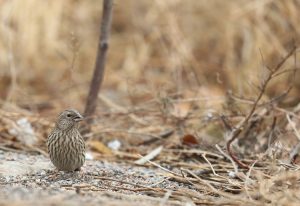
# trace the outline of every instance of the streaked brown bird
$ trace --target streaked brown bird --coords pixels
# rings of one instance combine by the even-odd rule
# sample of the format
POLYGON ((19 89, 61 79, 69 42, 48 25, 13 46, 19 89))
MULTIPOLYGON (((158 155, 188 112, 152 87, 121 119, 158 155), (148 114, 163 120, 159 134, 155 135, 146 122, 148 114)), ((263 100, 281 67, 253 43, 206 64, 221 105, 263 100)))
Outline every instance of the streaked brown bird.
POLYGON ((78 122, 84 119, 79 112, 74 109, 69 109, 64 111, 59 115, 54 128, 48 137, 47 144, 49 156, 51 161, 58 170, 63 171, 79 171, 83 165, 85 161, 85 143, 83 138, 78 130, 78 122))

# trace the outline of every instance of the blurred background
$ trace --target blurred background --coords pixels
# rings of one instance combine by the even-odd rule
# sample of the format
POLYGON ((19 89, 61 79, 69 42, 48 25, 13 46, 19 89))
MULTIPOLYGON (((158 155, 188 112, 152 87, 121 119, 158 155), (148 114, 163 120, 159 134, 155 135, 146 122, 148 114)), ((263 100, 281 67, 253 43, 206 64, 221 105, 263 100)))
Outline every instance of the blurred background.
MULTIPOLYGON (((277 64, 293 45, 297 44, 300 33, 300 0, 229 0, 225 1, 219 0, 166 0, 162 1, 116 0, 114 6, 113 21, 104 82, 100 93, 124 106, 132 106, 143 103, 157 97, 173 96, 175 98, 206 98, 209 100, 200 103, 203 110, 209 107, 219 108, 225 100, 226 92, 230 90, 239 95, 254 95, 258 92, 253 88, 253 84, 259 84, 264 75, 264 65, 271 67, 277 64)), ((0 0, 0 93, 1 105, 8 107, 14 106, 39 112, 46 112, 50 109, 60 111, 64 108, 71 107, 83 110, 95 62, 102 11, 102 1, 88 0, 83 1, 77 0, 29 0, 25 1, 13 0, 0 0)), ((272 86, 268 88, 267 95, 271 96, 284 91, 290 80, 286 75, 272 81, 272 86)), ((297 74, 294 88, 289 95, 287 106, 293 106, 299 102, 299 79, 297 74)), ((285 69, 295 69, 295 62, 293 58, 285 64, 285 69)), ((98 112, 106 110, 105 105, 99 100, 98 112)))

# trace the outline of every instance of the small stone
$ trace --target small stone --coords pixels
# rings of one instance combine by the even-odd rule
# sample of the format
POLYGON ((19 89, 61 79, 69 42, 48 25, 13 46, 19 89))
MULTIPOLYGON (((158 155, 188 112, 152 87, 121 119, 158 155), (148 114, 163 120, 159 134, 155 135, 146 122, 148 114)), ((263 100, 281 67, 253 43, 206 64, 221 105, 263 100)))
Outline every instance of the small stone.
POLYGON ((23 181, 27 180, 28 178, 25 176, 24 176, 20 179, 23 181))
POLYGON ((231 171, 228 173, 229 177, 234 178, 236 177, 236 173, 232 171, 231 171))

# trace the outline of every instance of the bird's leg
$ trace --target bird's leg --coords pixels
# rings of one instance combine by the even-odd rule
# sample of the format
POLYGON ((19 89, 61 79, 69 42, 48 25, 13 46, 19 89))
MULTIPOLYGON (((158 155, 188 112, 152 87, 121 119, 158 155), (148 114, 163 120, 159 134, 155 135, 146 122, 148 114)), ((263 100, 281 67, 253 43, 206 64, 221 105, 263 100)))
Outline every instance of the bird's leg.
POLYGON ((84 170, 83 171, 80 167, 74 170, 75 175, 76 173, 77 178, 81 178, 80 179, 84 178, 85 175, 83 174, 85 173, 84 170))

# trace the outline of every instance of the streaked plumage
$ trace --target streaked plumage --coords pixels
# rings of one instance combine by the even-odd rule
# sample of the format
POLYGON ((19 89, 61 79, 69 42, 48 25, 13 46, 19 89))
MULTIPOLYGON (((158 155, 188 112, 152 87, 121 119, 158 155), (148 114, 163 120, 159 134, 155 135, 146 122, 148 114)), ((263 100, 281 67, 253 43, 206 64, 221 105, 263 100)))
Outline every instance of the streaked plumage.
POLYGON ((81 121, 83 118, 78 111, 72 109, 68 109, 63 112, 59 115, 54 128, 48 137, 47 144, 49 156, 51 161, 55 166, 58 170, 65 171, 71 171, 80 170, 80 167, 84 164, 85 160, 85 144, 83 139, 81 135, 78 130, 78 121, 81 121))

